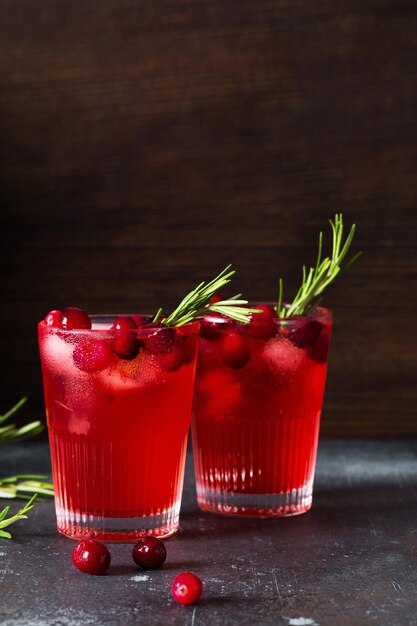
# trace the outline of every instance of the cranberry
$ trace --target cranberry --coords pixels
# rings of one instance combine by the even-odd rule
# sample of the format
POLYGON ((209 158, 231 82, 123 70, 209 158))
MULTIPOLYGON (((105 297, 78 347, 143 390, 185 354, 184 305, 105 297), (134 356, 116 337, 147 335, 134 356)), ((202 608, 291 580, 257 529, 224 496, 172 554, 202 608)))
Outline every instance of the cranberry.
POLYGON ((323 327, 322 331, 314 345, 310 347, 308 353, 310 358, 314 360, 317 364, 325 364, 327 361, 329 348, 330 336, 330 330, 325 331, 325 327, 323 327))
POLYGON ((78 369, 84 372, 91 373, 98 372, 106 368, 110 362, 112 357, 112 352, 107 341, 93 338, 82 338, 82 341, 74 348, 73 357, 73 361, 78 369))
POLYGON ((177 602, 183 605, 187 605, 196 604, 200 598, 202 591, 202 581, 195 575, 189 572, 185 572, 176 576, 173 582, 171 590, 174 598, 177 602))
POLYGON ((237 369, 239 369, 246 365, 250 357, 250 351, 246 339, 237 333, 232 332, 224 336, 219 344, 219 348, 223 361, 230 367, 237 369))
POLYGON ((226 299, 225 298, 222 294, 218 293, 215 293, 211 298, 208 304, 208 306, 222 301, 226 299))
POLYGON ((94 575, 101 575, 105 573, 109 567, 111 562, 111 556, 107 547, 98 541, 93 539, 87 539, 78 542, 75 546, 72 552, 72 561, 75 567, 82 572, 94 575))
POLYGON ((214 340, 218 338, 221 334, 219 328, 222 325, 215 320, 222 317, 219 313, 212 312, 207 316, 202 318, 200 326, 200 335, 205 339, 210 340, 214 340))
POLYGON ((275 336, 277 332, 277 326, 275 321, 277 317, 276 310, 270 305, 262 304, 255 307, 260 310, 260 312, 252 314, 250 321, 244 328, 247 333, 254 338, 267 340, 275 336))
POLYGON ((145 332, 142 339, 146 349, 149 353, 157 355, 167 353, 173 349, 175 342, 175 330, 160 323, 150 323, 143 327, 145 332))
POLYGON ((58 310, 52 310, 45 316, 44 320, 46 325, 51 327, 58 328, 62 328, 62 312, 58 310))
POLYGON ((133 318, 129 316, 119 317, 113 322, 112 329, 117 332, 112 342, 112 348, 114 353, 119 357, 126 360, 131 360, 135 358, 139 352, 140 344, 133 330, 137 329, 137 325, 133 318))
POLYGON ((183 363, 183 354, 179 346, 175 346, 174 349, 167 353, 159 356, 158 361, 163 368, 167 371, 172 372, 176 371, 180 368, 183 363))
POLYGON ((83 310, 74 307, 70 307, 63 310, 62 315, 61 325, 63 329, 69 330, 78 329, 91 329, 91 321, 88 315, 83 310))
POLYGON ((236 324, 235 320, 227 318, 216 312, 210 312, 200 320, 200 336, 205 339, 212 340, 218 339, 223 333, 225 331, 233 328, 236 324))
POLYGON ((167 552, 163 542, 157 538, 152 536, 147 536, 140 539, 133 549, 132 556, 135 563, 145 569, 159 569, 165 561, 167 552))
POLYGON ((149 316, 137 314, 135 314, 130 316, 130 317, 136 324, 138 328, 150 322, 151 322, 151 318, 149 316))
POLYGON ((121 317, 117 317, 113 323, 112 328, 114 330, 128 330, 137 329, 137 325, 136 323, 131 316, 119 316, 121 317))
POLYGON ((182 360, 184 364, 190 364, 194 359, 196 355, 196 347, 197 349, 195 337, 190 335, 191 336, 182 336, 179 340, 179 347, 181 351, 182 355, 182 360))
POLYGON ((303 348, 313 346, 317 340, 321 332, 322 327, 321 323, 316 320, 307 320, 294 318, 286 330, 285 335, 296 347, 303 348))

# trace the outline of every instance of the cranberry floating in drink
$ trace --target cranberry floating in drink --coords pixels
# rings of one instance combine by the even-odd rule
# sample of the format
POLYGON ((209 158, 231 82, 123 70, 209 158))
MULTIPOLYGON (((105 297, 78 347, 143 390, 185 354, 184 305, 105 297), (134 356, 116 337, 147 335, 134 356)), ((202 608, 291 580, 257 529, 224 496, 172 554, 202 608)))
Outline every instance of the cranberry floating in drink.
POLYGON ((354 235, 354 225, 342 246, 343 225, 342 216, 336 215, 335 221, 331 223, 334 236, 332 257, 321 259, 322 235, 316 267, 304 272, 303 285, 291 305, 282 303, 282 280, 278 305, 258 304, 248 324, 239 324, 208 314, 201 325, 199 354, 194 395, 192 434, 198 503, 201 509, 224 514, 267 516, 289 516, 302 513, 311 508, 319 429, 327 367, 327 357, 332 326, 332 313, 317 305, 318 297, 337 275, 354 235))
POLYGON ((240 321, 247 319, 251 309, 243 309, 237 297, 207 306, 212 295, 230 281, 233 272, 228 268, 208 284, 202 283, 169 315, 162 320, 162 311, 151 317, 140 315, 89 316, 79 309, 69 308, 62 311, 51 311, 38 327, 54 485, 58 531, 73 538, 91 538, 105 540, 133 540, 145 535, 165 537, 177 531, 182 490, 187 439, 190 422, 196 358, 199 334, 199 316, 213 307, 215 311, 233 315, 240 321))

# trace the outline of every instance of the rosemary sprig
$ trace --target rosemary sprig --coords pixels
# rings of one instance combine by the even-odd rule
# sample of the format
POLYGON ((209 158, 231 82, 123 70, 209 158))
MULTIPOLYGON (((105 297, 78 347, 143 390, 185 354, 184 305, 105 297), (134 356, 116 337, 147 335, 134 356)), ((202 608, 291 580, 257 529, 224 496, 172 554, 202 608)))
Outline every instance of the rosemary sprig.
POLYGON ((310 309, 319 304, 319 297, 341 272, 349 268, 359 257, 362 253, 358 252, 342 267, 342 263, 351 245, 357 227, 353 224, 346 239, 343 244, 343 217, 341 213, 335 215, 334 221, 330 220, 333 234, 333 244, 331 257, 322 258, 323 235, 320 231, 317 259, 315 267, 310 267, 308 272, 306 266, 303 266, 303 275, 301 285, 292 303, 288 306, 283 306, 283 282, 281 277, 279 281, 279 295, 277 309, 279 317, 284 318, 306 314, 310 309))
POLYGON ((25 396, 3 415, 0 416, 0 444, 1 444, 19 441, 38 434, 43 431, 44 427, 40 421, 31 422, 21 427, 18 427, 14 424, 9 424, 2 426, 8 419, 14 415, 23 404, 28 400, 25 396))
POLYGON ((11 539, 11 535, 9 532, 2 530, 4 528, 18 521, 23 519, 27 519, 27 513, 33 508, 35 499, 37 498, 37 494, 34 494, 22 509, 21 509, 14 515, 8 518, 7 518, 10 508, 11 507, 7 506, 0 512, 0 538, 6 538, 11 539))
MULTIPOLYGON (((218 276, 208 283, 202 282, 183 299, 177 307, 163 322, 166 326, 181 326, 209 312, 216 312, 241 322, 246 323, 250 320, 250 314, 258 310, 244 307, 249 301, 240 299, 242 294, 238 294, 230 298, 208 305, 211 298, 214 294, 222 290, 230 281, 235 272, 229 264, 218 276)), ((162 312, 161 308, 154 317, 154 321, 158 321, 161 317, 162 312)))
POLYGON ((53 485, 49 482, 45 482, 48 478, 47 476, 39 475, 30 475, 18 475, 0 479, 0 498, 14 498, 29 499, 29 494, 39 494, 45 496, 54 496, 53 485))

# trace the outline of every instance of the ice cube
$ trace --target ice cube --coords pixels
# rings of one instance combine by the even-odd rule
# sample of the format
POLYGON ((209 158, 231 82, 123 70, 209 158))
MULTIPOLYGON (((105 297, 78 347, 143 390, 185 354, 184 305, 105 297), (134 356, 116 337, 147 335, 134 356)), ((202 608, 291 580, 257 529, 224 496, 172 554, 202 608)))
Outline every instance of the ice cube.
POLYGON ((41 353, 46 365, 55 371, 64 372, 74 371, 75 367, 73 363, 72 355, 74 347, 71 343, 68 343, 54 333, 50 333, 41 344, 41 353))
POLYGON ((278 374, 286 375, 294 373, 303 365, 306 360, 306 353, 304 349, 296 347, 291 341, 279 337, 268 340, 261 354, 261 357, 268 366, 278 374))
POLYGON ((110 368, 100 373, 100 378, 109 390, 110 387, 113 391, 124 391, 138 389, 142 386, 154 384, 163 382, 165 377, 161 374, 161 370, 157 366, 152 357, 140 357, 130 361, 124 361, 120 360, 115 367, 110 368))
POLYGON ((209 416, 216 421, 221 420, 235 412, 243 400, 242 387, 239 381, 234 376, 223 370, 219 369, 210 372, 197 381, 197 394, 196 411, 202 410, 204 414, 209 416))

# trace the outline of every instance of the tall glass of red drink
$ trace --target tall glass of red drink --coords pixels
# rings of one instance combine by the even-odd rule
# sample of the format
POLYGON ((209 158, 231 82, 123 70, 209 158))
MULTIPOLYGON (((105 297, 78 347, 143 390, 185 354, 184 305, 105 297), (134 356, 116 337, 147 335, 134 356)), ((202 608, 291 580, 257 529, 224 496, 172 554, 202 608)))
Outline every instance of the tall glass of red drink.
POLYGON ((40 322, 38 328, 56 504, 57 523, 59 532, 73 538, 92 537, 105 540, 132 540, 144 534, 166 537, 177 531, 182 490, 188 429, 190 422, 199 324, 195 322, 176 328, 159 328, 154 325, 116 331, 112 327, 114 316, 92 316, 92 329, 63 330, 40 322))
POLYGON ((220 317, 205 318, 202 324, 193 409, 192 433, 198 503, 201 509, 224 514, 267 516, 291 516, 305 512, 311 507, 319 428, 325 384, 332 316, 328 310, 318 307, 307 315, 281 319, 274 315, 255 318, 249 325, 239 324, 220 317))

